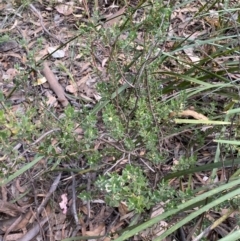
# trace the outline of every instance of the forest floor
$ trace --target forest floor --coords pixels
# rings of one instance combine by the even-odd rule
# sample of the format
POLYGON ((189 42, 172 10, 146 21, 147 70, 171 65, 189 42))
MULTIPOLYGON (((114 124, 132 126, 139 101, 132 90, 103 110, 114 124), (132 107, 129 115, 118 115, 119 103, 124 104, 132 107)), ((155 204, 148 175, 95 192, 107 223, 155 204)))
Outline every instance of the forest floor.
MULTIPOLYGON (((0 99, 1 145, 0 149, 1 175, 0 210, 1 214, 0 227, 1 240, 52 240, 126 240, 153 240, 188 214, 184 213, 160 222, 132 235, 132 239, 120 239, 123 232, 157 216, 164 212, 167 201, 159 202, 144 198, 157 187, 158 183, 168 180, 170 185, 182 193, 164 193, 166 200, 172 195, 178 205, 189 190, 206 186, 214 168, 218 168, 215 174, 214 183, 226 181, 239 163, 237 158, 234 166, 212 164, 219 156, 226 162, 238 157, 236 148, 228 147, 219 154, 218 143, 213 141, 221 135, 228 138, 237 135, 233 119, 224 119, 224 113, 239 102, 238 87, 230 89, 221 89, 223 85, 238 83, 239 52, 239 9, 233 1, 232 10, 222 17, 224 6, 217 2, 192 1, 181 3, 163 2, 161 9, 169 9, 170 16, 158 26, 165 41, 155 42, 155 26, 165 12, 157 13, 150 9, 154 1, 121 0, 84 0, 64 2, 59 0, 9 1, 0 0, 0 99), (152 125, 160 129, 156 138, 157 147, 136 132, 143 125, 135 120, 146 111, 134 112, 141 100, 141 95, 148 100, 155 94, 149 105, 152 125), (117 174, 122 178, 136 171, 139 179, 132 178, 133 186, 127 181, 122 191, 119 185, 117 174), (147 71, 154 71, 157 85, 146 84, 144 78, 148 78, 147 71), (161 101, 168 104, 159 112, 155 111, 152 100, 158 102, 161 90, 161 101), (139 202, 130 198, 131 188, 141 190, 139 202), (170 58, 151 68, 155 60, 162 57, 162 52, 170 58), (186 171, 196 166, 202 168, 199 172, 192 169, 191 176, 185 177, 186 171), (119 118, 126 119, 126 124, 110 125, 119 118), (235 39, 234 52, 229 51, 230 39, 235 39), (118 50, 133 45, 135 52, 118 50), (146 86, 146 92, 142 93, 136 85, 142 80, 140 88, 146 86), (153 153, 155 159, 165 160, 153 163, 149 153, 153 153), (136 162, 140 169, 131 169, 132 162, 136 162), (111 177, 108 181, 98 177, 107 174, 111 177), (110 180, 112 196, 106 187, 110 180), (121 100, 129 95, 131 99, 126 103, 121 100), (207 170, 202 167, 208 164, 214 166, 207 170), (152 18, 144 25, 146 20, 152 13, 152 18), (166 176, 177 171, 177 176, 166 176), (219 33, 224 27, 229 29, 224 32, 219 33), (157 119, 160 112, 161 125, 157 119), (108 105, 112 100, 114 108, 108 105), (162 153, 160 157, 155 151, 162 153), (130 31, 131 25, 135 31, 130 31), (118 45, 117 40, 123 41, 118 45), (128 24, 128 29, 123 31, 128 24)), ((194 222, 180 228, 175 233, 160 240, 194 240, 196 230, 203 230, 229 211, 224 204, 220 211, 211 210, 194 222), (200 224, 204 218, 205 224, 200 224)), ((236 227, 236 217, 229 215, 218 227, 205 233, 206 240, 219 240, 236 227)), ((141 123, 148 123, 147 117, 141 123)))

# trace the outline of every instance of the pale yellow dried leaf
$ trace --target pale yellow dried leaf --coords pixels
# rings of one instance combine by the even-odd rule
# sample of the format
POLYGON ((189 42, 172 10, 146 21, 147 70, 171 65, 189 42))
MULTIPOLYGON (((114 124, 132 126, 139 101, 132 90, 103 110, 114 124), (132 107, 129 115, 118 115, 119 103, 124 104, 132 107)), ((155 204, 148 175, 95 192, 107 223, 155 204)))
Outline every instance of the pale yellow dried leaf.
POLYGON ((102 62, 102 66, 103 68, 106 64, 109 58, 107 57, 108 58, 104 58, 102 62))
POLYGON ((118 210, 121 216, 123 216, 127 214, 129 212, 126 202, 120 202, 119 207, 118 205, 118 210))
POLYGON ((156 205, 153 209, 151 216, 151 218, 153 218, 163 213, 164 212, 164 208, 163 208, 165 204, 162 202, 160 202, 160 203, 156 205))
POLYGON ((3 155, 5 156, 0 157, 0 161, 3 161, 7 159, 7 155, 3 155))
POLYGON ((94 93, 96 94, 93 94, 94 98, 98 101, 100 101, 102 99, 101 95, 97 94, 99 93, 94 93))
MULTIPOLYGON (((85 95, 81 93, 79 96, 83 99, 89 102, 94 103, 94 101, 92 99, 85 95)), ((86 93, 90 95, 90 90, 89 93, 86 93)))
POLYGON ((99 224, 99 225, 94 228, 94 229, 90 231, 86 231, 86 234, 84 235, 89 236, 95 236, 104 235, 105 233, 105 225, 103 224, 99 224))
POLYGON ((200 60, 200 58, 195 54, 194 53, 193 48, 188 48, 183 50, 190 60, 194 63, 201 61, 200 60))
POLYGON ((47 82, 47 79, 44 77, 39 78, 37 80, 37 84, 36 82, 34 86, 38 85, 38 86, 43 84, 47 82))
POLYGON ((43 56, 47 55, 48 53, 48 49, 47 51, 48 46, 46 46, 46 48, 39 51, 35 57, 35 60, 36 62, 43 58, 43 56))
POLYGON ((177 112, 172 112, 170 113, 170 117, 177 116, 189 117, 193 117, 194 119, 201 120, 208 120, 208 118, 202 114, 199 113, 193 110, 188 110, 190 109, 186 110, 176 113, 177 112))
POLYGON ((6 71, 7 72, 2 75, 2 79, 5 80, 11 81, 15 78, 18 73, 18 71, 17 70, 13 68, 10 68, 6 71))
POLYGON ((70 93, 76 93, 78 91, 76 87, 72 85, 68 85, 67 87, 66 85, 66 91, 70 93))
POLYGON ((57 100, 54 96, 50 95, 49 94, 47 102, 45 103, 49 106, 51 106, 56 107, 57 105, 57 100))
POLYGON ((136 47, 136 50, 143 50, 145 48, 143 46, 139 45, 136 47))
POLYGON ((82 18, 84 16, 81 14, 74 14, 72 15, 76 18, 82 18))
POLYGON ((66 16, 71 15, 73 12, 73 8, 74 2, 67 2, 69 3, 60 4, 55 7, 57 11, 61 14, 65 15, 66 16))
POLYGON ((204 115, 192 110, 185 110, 181 112, 180 111, 179 115, 188 117, 189 116, 190 116, 198 120, 207 120, 209 119, 205 116, 204 115))
POLYGON ((77 86, 80 87, 85 84, 89 77, 88 75, 85 76, 81 78, 81 79, 77 81, 77 86))

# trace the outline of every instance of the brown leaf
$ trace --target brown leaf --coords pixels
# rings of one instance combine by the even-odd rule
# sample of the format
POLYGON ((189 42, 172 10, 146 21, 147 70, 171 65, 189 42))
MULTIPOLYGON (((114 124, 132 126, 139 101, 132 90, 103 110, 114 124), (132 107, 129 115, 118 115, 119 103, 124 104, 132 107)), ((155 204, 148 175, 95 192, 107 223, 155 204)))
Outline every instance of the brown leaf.
POLYGON ((86 84, 87 79, 88 81, 89 76, 87 75, 83 77, 79 80, 77 82, 78 87, 80 87, 81 89, 82 85, 86 84))
POLYGON ((128 212, 129 211, 127 206, 125 202, 120 202, 118 209, 120 214, 122 215, 120 216, 123 216, 127 214, 128 212))
POLYGON ((200 59, 194 52, 193 48, 189 48, 191 47, 187 48, 183 50, 190 60, 194 63, 196 63, 200 61, 200 59))
POLYGON ((28 231, 28 232, 19 239, 17 240, 20 241, 29 241, 33 239, 39 232, 42 227, 49 219, 50 218, 46 217, 44 218, 37 223, 29 230, 28 231))
POLYGON ((13 49, 17 47, 18 47, 18 45, 16 41, 12 40, 8 41, 7 41, 0 44, 0 52, 5 52, 13 49))
POLYGON ((20 180, 21 179, 17 178, 16 183, 16 187, 19 192, 24 193, 27 189, 27 187, 25 186, 21 186, 20 184, 20 180))
POLYGON ((46 101, 47 106, 51 106, 56 107, 57 105, 57 99, 49 93, 47 96, 48 98, 47 103, 46 101))
POLYGON ((66 91, 72 94, 77 92, 78 90, 76 87, 76 85, 67 85, 66 87, 66 91))
POLYGON ((27 226, 32 215, 32 212, 30 211, 25 214, 21 216, 17 217, 10 218, 8 219, 0 220, 0 231, 4 233, 8 231, 6 230, 13 231, 17 231, 17 230, 25 228, 27 226), (12 226, 11 230, 9 230, 9 226, 10 227, 12 226), (15 222, 15 226, 14 224, 15 222))
POLYGON ((108 28, 113 26, 113 25, 118 23, 120 21, 121 17, 125 11, 126 7, 125 6, 119 10, 115 13, 106 19, 106 21, 103 26, 104 28, 108 28))
POLYGON ((25 210, 22 208, 21 208, 14 204, 0 200, 0 212, 4 213, 11 216, 15 216, 20 213, 24 213, 25 210))
POLYGON ((7 235, 6 239, 4 240, 7 241, 12 241, 17 240, 23 236, 23 234, 21 233, 14 233, 16 234, 11 234, 7 235))
POLYGON ((73 8, 74 2, 67 2, 69 3, 60 4, 56 6, 56 10, 61 14, 65 15, 66 16, 71 15, 73 12, 73 8))
POLYGON ((102 224, 100 224, 94 228, 92 228, 94 229, 90 231, 86 231, 86 236, 95 236, 104 235, 105 233, 105 226, 102 222, 102 224))
POLYGON ((11 81, 17 76, 18 72, 18 70, 14 68, 9 68, 6 72, 6 76, 5 74, 4 79, 7 79, 11 81))

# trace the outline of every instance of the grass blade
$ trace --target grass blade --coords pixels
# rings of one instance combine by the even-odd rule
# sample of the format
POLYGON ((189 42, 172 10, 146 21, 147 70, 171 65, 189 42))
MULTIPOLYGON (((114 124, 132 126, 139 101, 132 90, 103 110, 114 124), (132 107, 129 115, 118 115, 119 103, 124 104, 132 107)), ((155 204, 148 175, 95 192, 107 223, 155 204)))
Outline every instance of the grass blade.
MULTIPOLYGON (((175 225, 170 228, 156 239, 153 240, 155 241, 159 241, 166 237, 170 234, 172 233, 179 228, 201 214, 207 211, 211 208, 215 207, 223 202, 232 198, 235 196, 239 195, 240 191, 239 189, 237 189, 219 198, 214 200, 210 203, 197 210, 196 212, 192 213, 185 218, 180 221, 175 225)), ((210 191, 215 193, 214 190, 210 191)))
POLYGON ((7 179, 3 179, 0 183, 0 186, 4 186, 5 185, 11 181, 25 172, 32 167, 37 163, 44 157, 42 156, 35 158, 34 160, 23 167, 19 170, 14 173, 15 174, 10 175, 7 179))
MULTIPOLYGON (((172 215, 176 214, 185 209, 195 204, 196 203, 216 194, 218 194, 223 191, 233 187, 240 184, 240 179, 238 179, 223 185, 205 193, 194 198, 186 202, 179 205, 178 208, 168 211, 158 216, 157 216, 150 220, 141 224, 135 228, 122 234, 120 237, 115 240, 118 241, 122 241, 128 239, 128 238, 133 236, 137 233, 143 230, 148 228, 172 215)), ((238 194, 239 194, 240 190, 238 189, 234 191, 234 195, 225 195, 223 198, 227 200, 230 197, 232 197, 238 194)))

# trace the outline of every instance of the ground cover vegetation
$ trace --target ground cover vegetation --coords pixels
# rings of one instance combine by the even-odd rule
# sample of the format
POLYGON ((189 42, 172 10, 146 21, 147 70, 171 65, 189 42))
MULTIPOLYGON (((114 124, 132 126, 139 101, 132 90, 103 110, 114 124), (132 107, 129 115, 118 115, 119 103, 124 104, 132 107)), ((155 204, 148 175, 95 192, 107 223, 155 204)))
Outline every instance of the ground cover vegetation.
POLYGON ((239 117, 240 21, 238 1, 213 1, 93 0, 66 1, 54 0, 24 0, 8 1, 0 0, 0 70, 0 139, 1 177, 0 208, 1 214, 0 229, 3 240, 118 240, 188 240, 239 240, 239 163, 239 117))

